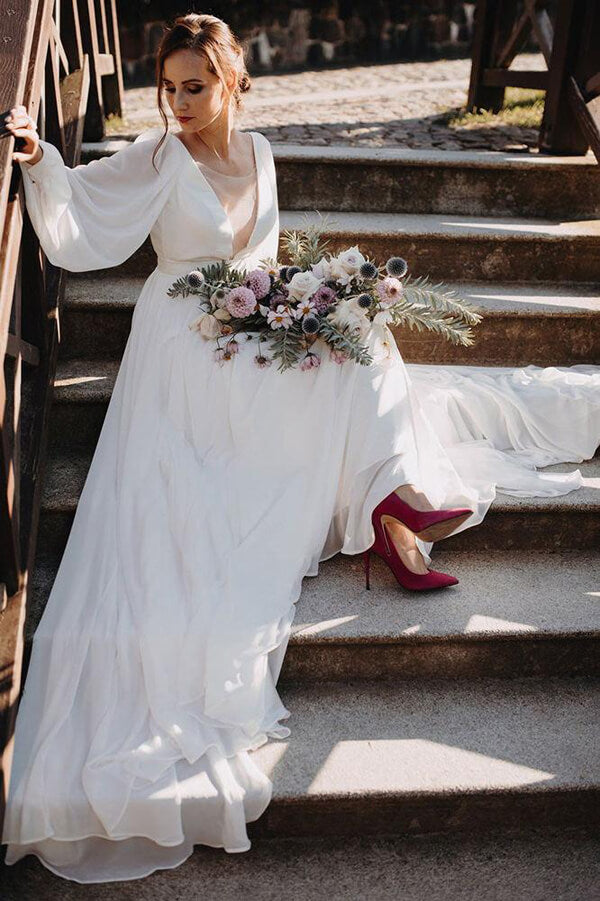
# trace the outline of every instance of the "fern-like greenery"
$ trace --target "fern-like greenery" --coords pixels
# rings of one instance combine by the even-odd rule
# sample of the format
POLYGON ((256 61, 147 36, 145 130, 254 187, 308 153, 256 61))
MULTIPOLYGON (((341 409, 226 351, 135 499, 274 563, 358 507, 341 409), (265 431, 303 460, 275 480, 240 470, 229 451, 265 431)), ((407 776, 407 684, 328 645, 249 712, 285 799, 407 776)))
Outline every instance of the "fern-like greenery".
POLYGON ((402 297, 390 311, 393 315, 390 323, 397 326, 405 325, 420 332, 426 329, 436 332, 446 339, 457 345, 470 346, 475 342, 471 326, 478 324, 483 318, 472 305, 457 296, 454 290, 444 289, 443 283, 432 284, 427 277, 412 278, 409 276, 403 280, 404 289, 402 297))
POLYGON ((283 371, 294 366, 305 344, 303 332, 299 321, 295 321, 289 328, 280 328, 275 330, 273 336, 270 340, 269 346, 273 353, 274 358, 279 359, 280 363, 278 371, 283 371))
POLYGON ((329 320, 324 318, 321 322, 318 334, 337 350, 340 350, 347 354, 349 358, 363 365, 369 365, 373 360, 365 346, 361 344, 347 326, 342 329, 339 328, 329 320))

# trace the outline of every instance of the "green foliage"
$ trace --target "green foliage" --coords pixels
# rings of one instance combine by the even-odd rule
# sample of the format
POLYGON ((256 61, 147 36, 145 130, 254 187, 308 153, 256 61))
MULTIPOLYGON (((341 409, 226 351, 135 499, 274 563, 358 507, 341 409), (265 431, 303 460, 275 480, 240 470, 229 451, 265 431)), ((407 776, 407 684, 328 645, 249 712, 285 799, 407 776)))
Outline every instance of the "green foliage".
POLYGON ((290 261, 288 265, 294 265, 305 271, 318 262, 324 255, 325 248, 329 245, 330 241, 321 239, 328 226, 327 216, 324 217, 317 211, 321 221, 317 224, 309 224, 305 214, 306 227, 297 231, 284 230, 280 234, 281 242, 287 256, 290 261))
POLYGON ((281 360, 277 371, 283 371, 294 366, 305 345, 305 339, 299 321, 294 321, 289 328, 281 328, 274 330, 274 334, 270 341, 269 347, 273 353, 273 357, 281 360))
POLYGON ((410 276, 403 280, 404 288, 403 297, 389 310, 393 314, 392 325, 406 325, 419 331, 426 329, 436 332, 454 344, 468 346, 474 343, 471 326, 479 323, 483 318, 466 300, 456 297, 456 291, 443 289, 443 283, 431 284, 427 276, 413 279, 410 276))
POLYGON ((363 365, 368 365, 372 362, 372 358, 369 354, 367 348, 361 344, 346 325, 342 330, 327 319, 323 319, 320 326, 318 334, 336 349, 344 352, 353 360, 363 365))

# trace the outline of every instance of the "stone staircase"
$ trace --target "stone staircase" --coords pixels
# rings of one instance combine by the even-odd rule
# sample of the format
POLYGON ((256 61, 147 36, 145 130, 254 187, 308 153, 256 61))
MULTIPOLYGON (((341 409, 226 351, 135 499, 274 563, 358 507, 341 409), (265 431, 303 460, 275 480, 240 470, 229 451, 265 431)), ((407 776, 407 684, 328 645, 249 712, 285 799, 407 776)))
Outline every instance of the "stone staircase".
MULTIPOLYGON (((289 741, 270 742, 253 756, 274 781, 273 801, 261 819, 247 828, 254 844, 248 855, 232 855, 202 847, 177 871, 159 873, 136 886, 142 892, 193 898, 233 898, 248 890, 258 899, 275 897, 274 877, 286 890, 313 898, 562 898, 591 899, 600 872, 597 836, 600 825, 600 761, 596 750, 600 729, 600 457, 550 469, 583 469, 586 487, 565 497, 519 499, 500 494, 482 525, 442 542, 435 551, 435 566, 457 574, 461 583, 447 592, 418 596, 403 591, 378 557, 372 563, 372 591, 365 590, 361 558, 340 555, 322 564, 319 578, 305 580, 279 684, 282 699, 291 712, 289 741), (536 854, 547 862, 542 885, 536 854), (513 889, 498 875, 504 866, 513 889), (437 866, 437 883, 426 867, 437 866)), ((520 157, 501 154, 274 146, 282 229, 298 227, 328 212, 331 250, 353 243, 382 261, 393 253, 407 258, 414 272, 452 283, 487 314, 472 349, 457 348, 426 333, 398 332, 398 344, 406 361, 484 365, 567 365, 600 361, 600 172, 590 159, 520 157)), ((70 276, 61 319, 62 334, 33 596, 26 627, 28 647, 44 607, 76 509, 128 335, 135 298, 155 261, 148 241, 123 266, 70 276)), ((79 897, 80 888, 41 871, 30 857, 5 871, 10 898, 26 898, 42 878, 44 899, 79 897)), ((127 888, 119 885, 86 888, 86 897, 127 898, 127 888)), ((87 159, 115 151, 121 142, 86 147, 87 159)))

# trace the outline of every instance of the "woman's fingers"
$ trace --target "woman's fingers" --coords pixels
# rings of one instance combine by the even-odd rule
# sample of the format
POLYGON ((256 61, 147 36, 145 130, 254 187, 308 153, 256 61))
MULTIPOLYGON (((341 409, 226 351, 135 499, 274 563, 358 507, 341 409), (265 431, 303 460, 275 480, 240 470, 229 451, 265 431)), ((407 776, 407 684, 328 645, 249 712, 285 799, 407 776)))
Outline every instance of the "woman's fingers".
POLYGON ((14 151, 12 157, 13 161, 22 162, 29 162, 35 155, 37 151, 39 143, 39 137, 35 122, 29 115, 25 107, 21 105, 13 108, 5 118, 5 123, 8 130, 12 133, 15 138, 19 137, 23 139, 25 144, 21 151, 14 151))

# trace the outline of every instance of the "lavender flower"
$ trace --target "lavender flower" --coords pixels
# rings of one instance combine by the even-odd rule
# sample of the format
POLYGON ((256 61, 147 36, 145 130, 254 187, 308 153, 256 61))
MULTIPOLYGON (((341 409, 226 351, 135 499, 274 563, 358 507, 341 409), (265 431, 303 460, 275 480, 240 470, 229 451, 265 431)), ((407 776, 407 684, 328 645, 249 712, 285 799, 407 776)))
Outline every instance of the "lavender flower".
POLYGON ((336 296, 336 292, 330 287, 324 284, 322 284, 311 297, 311 301, 314 303, 315 309, 318 313, 323 313, 329 306, 335 302, 336 296))

